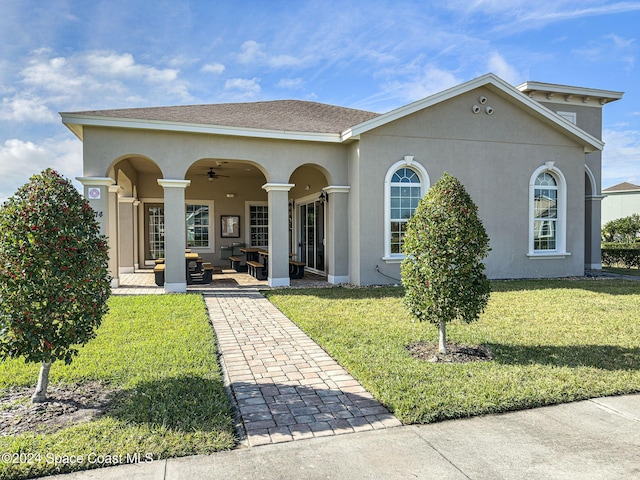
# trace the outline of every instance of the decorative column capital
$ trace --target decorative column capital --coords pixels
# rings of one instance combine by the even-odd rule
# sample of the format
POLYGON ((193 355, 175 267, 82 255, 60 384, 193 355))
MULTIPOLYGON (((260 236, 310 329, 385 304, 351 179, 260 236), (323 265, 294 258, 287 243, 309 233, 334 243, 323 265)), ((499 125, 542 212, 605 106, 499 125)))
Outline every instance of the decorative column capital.
POLYGON ((295 185, 295 184, 273 183, 267 183, 262 186, 262 187, 265 191, 269 192, 274 191, 278 191, 289 192, 295 185))
POLYGON ((191 181, 189 180, 166 179, 157 179, 158 184, 164 188, 179 188, 186 189, 190 185, 191 181))
POLYGON ((113 185, 116 183, 115 180, 109 177, 76 177, 76 180, 80 182, 84 186, 106 186, 108 187, 113 185))
POLYGON ((339 193, 349 193, 351 187, 349 186, 343 186, 332 185, 322 188, 322 190, 328 194, 339 193))

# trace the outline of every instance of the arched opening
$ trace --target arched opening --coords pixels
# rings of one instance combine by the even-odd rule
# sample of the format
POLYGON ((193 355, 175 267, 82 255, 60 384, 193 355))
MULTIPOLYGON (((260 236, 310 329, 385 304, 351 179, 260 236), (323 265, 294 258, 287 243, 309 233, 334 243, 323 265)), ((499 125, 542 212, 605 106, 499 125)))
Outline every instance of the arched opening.
POLYGON ((198 253, 203 260, 219 267, 229 267, 229 258, 240 253, 239 249, 248 246, 267 248, 269 238, 263 234, 268 228, 266 215, 256 219, 256 211, 264 209, 267 202, 267 194, 262 187, 267 180, 260 165, 247 161, 228 159, 204 158, 196 161, 186 170, 185 179, 191 182, 185 191, 187 248, 198 253))
POLYGON ((297 261, 304 262, 306 270, 323 275, 327 274, 327 221, 329 194, 324 190, 329 184, 326 172, 318 166, 308 164, 299 167, 293 172, 290 178, 290 183, 296 185, 289 191, 289 234, 290 252, 296 257, 297 261))

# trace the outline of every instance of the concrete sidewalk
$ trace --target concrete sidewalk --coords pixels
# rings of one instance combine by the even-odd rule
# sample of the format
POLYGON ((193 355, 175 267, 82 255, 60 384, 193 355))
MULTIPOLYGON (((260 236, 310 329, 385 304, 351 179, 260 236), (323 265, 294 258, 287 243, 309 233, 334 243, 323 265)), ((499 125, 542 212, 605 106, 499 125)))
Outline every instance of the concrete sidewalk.
POLYGON ((640 394, 603 398, 499 415, 494 415, 421 426, 408 426, 245 448, 203 456, 179 458, 96 470, 54 477, 60 480, 110 479, 165 479, 169 480, 230 479, 436 479, 625 479, 640 478, 640 394))

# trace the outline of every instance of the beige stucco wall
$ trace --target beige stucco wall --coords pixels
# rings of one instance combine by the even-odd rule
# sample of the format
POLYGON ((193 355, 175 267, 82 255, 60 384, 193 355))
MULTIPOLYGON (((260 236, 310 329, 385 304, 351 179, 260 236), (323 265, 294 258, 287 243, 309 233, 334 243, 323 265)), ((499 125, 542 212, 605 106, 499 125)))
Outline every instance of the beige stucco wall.
POLYGON ((491 240, 491 252, 487 260, 487 274, 492 278, 539 277, 583 274, 584 184, 584 150, 568 138, 508 101, 486 89, 481 89, 460 96, 362 135, 359 144, 360 156, 359 165, 353 164, 352 169, 359 178, 361 187, 355 199, 359 204, 360 218, 359 248, 351 254, 359 256, 361 283, 390 283, 394 281, 375 272, 376 264, 387 275, 399 278, 399 264, 384 264, 383 184, 386 171, 405 155, 413 155, 415 160, 425 167, 433 185, 446 170, 462 182, 478 206, 480 215, 491 240), (551 160, 563 173, 567 181, 567 251, 573 255, 562 259, 532 260, 527 257, 529 236, 529 182, 533 171, 551 160), (473 114, 471 109, 480 94, 488 97, 488 104, 494 108, 494 115, 473 114))

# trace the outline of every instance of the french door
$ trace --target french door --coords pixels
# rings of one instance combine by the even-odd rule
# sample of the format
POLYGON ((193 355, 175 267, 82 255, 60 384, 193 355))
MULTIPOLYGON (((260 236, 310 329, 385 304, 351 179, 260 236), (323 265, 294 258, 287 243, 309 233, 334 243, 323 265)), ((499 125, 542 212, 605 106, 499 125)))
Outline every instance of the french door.
POLYGON ((308 269, 321 273, 325 273, 325 206, 323 202, 317 200, 298 205, 298 217, 299 253, 300 261, 305 263, 308 269))

